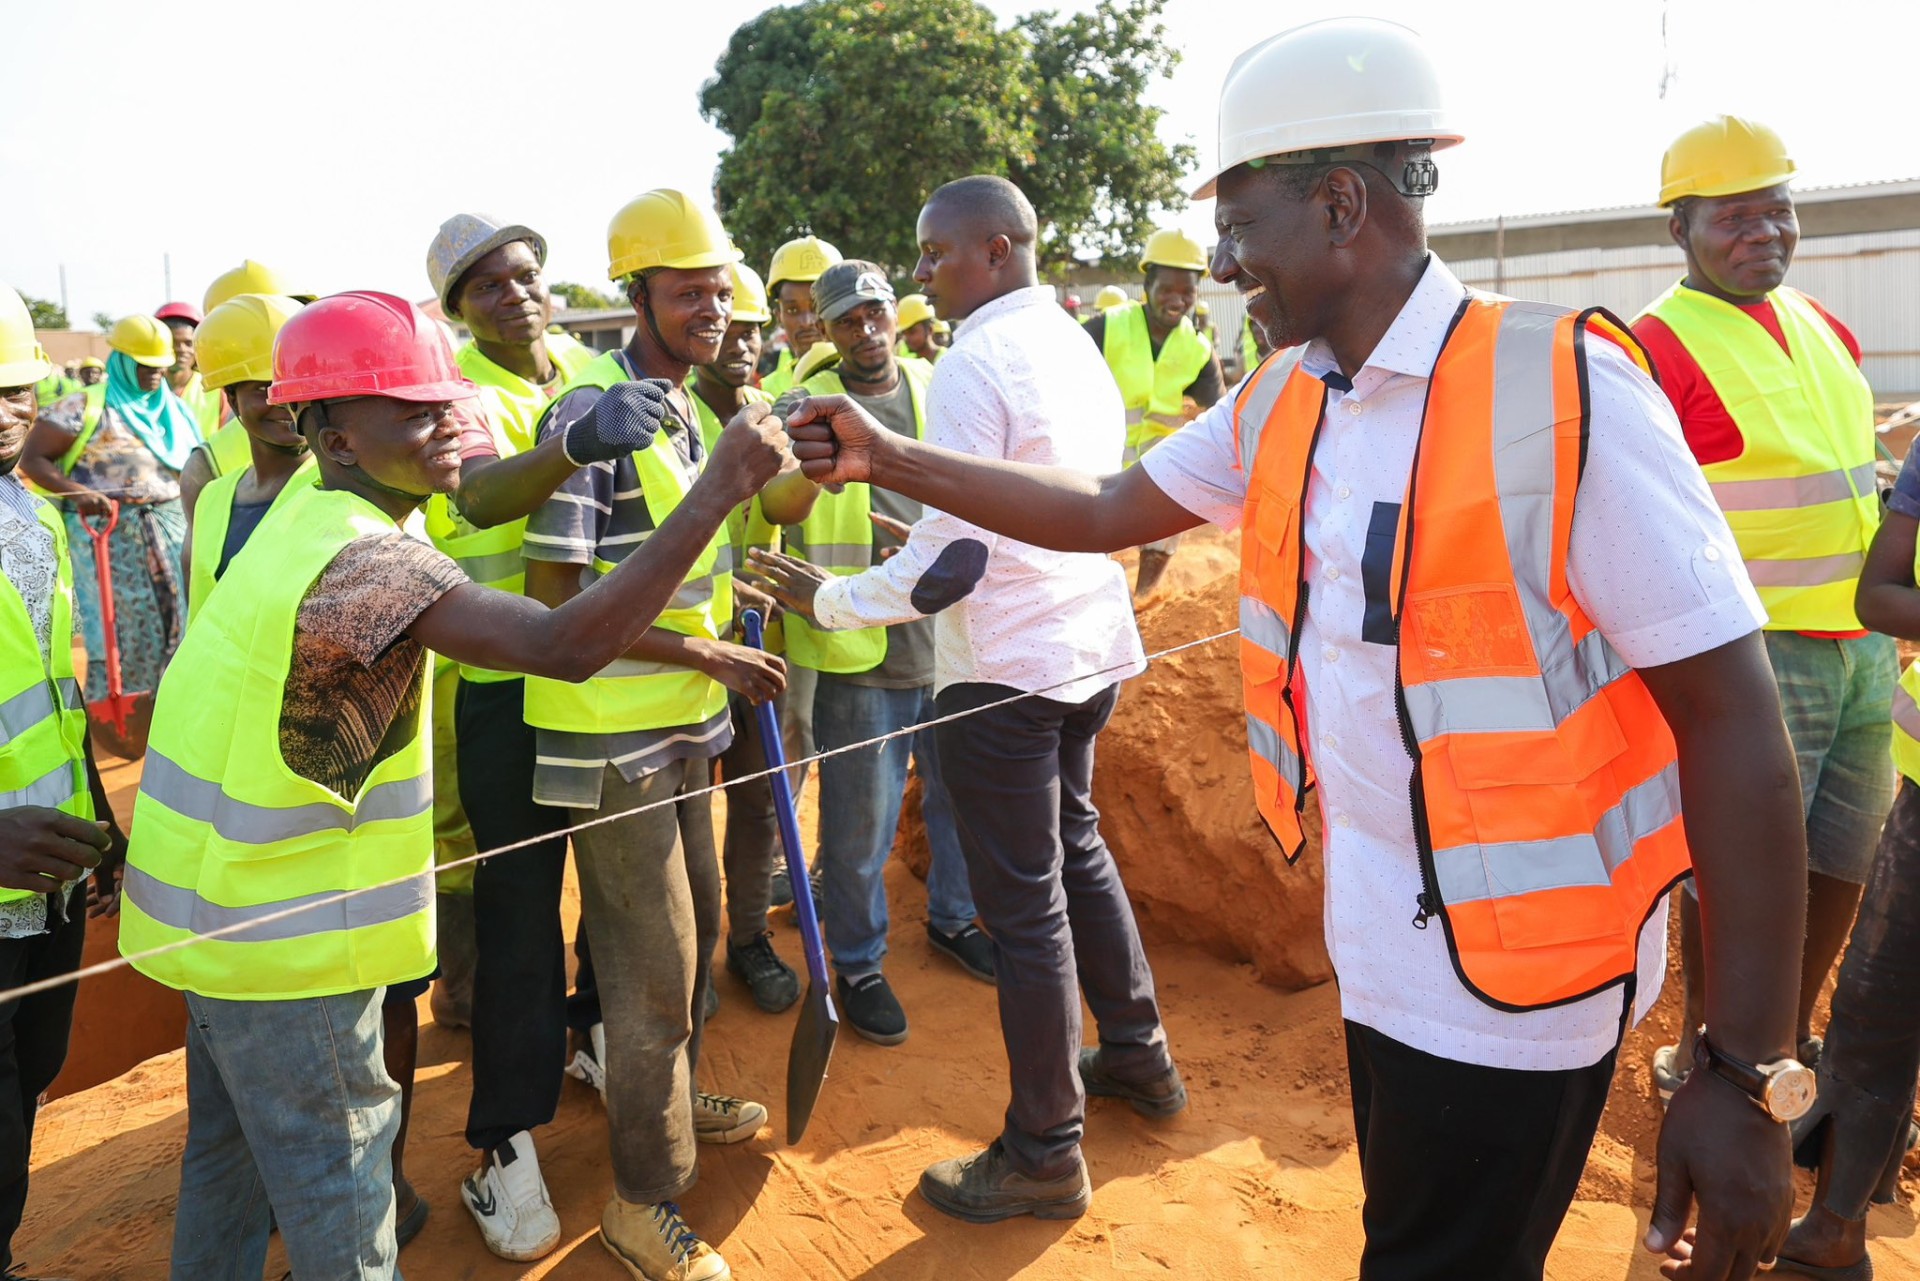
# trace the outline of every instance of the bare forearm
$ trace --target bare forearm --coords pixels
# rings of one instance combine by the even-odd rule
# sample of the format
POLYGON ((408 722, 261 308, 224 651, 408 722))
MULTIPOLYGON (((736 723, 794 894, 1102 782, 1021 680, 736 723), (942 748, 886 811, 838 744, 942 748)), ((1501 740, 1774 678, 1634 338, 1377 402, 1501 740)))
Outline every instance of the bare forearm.
POLYGON ((1644 674, 1676 736, 1683 809, 1700 900, 1704 942, 1708 1024, 1716 1044, 1748 1062, 1765 1062, 1793 1052, 1801 947, 1805 932, 1806 858, 1804 817, 1795 758, 1778 710, 1778 696, 1758 633, 1707 655, 1644 674))
POLYGON ((1139 467, 1100 477, 1071 469, 980 458, 901 437, 874 455, 873 483, 1017 541, 1064 552, 1111 552, 1172 536, 1202 523, 1158 489, 1139 467))
POLYGON ((44 456, 29 453, 22 456, 18 467, 24 476, 45 492, 56 494, 69 494, 86 492, 85 487, 73 481, 63 472, 55 461, 44 456))
POLYGON ((1913 517, 1888 512, 1872 543, 1856 593, 1855 610, 1863 626, 1901 639, 1920 639, 1920 591, 1915 591, 1914 574, 1916 532, 1920 525, 1913 517))
POLYGON ((526 517, 544 503, 578 468, 565 457, 562 437, 555 436, 539 444, 536 448, 508 458, 474 459, 465 464, 456 502, 462 515, 472 524, 483 529, 526 517))

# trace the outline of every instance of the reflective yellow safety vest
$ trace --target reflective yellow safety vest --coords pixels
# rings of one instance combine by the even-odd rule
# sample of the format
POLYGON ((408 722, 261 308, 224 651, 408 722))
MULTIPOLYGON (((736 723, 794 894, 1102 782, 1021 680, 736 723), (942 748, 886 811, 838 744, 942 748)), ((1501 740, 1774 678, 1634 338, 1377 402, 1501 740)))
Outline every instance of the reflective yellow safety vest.
POLYGON ((358 538, 395 532, 393 520, 352 493, 302 486, 274 515, 301 533, 277 545, 277 555, 236 558, 160 681, 132 831, 118 944, 126 956, 225 927, 259 921, 259 927, 131 962, 162 984, 226 1000, 285 1000, 340 994, 418 978, 434 968, 432 785, 426 663, 421 664, 417 714, 397 752, 376 764, 356 796, 345 797, 290 770, 280 752, 280 720, 299 607, 307 591, 344 547, 358 538), (289 907, 357 889, 366 893, 282 919, 263 920, 289 907))
MULTIPOLYGON (((751 547, 778 551, 781 543, 780 528, 767 521, 757 502, 749 500, 731 513, 725 526, 734 564, 738 568, 746 565, 746 550, 751 547)), ((703 441, 710 454, 726 424, 694 391, 691 376, 686 388, 694 404, 703 441)), ((770 653, 785 654, 785 615, 765 625, 763 647, 770 653)), ((738 390, 743 403, 770 403, 772 398, 762 388, 744 387, 738 390)))
POLYGON ((783 350, 779 356, 774 370, 761 379, 761 389, 774 399, 792 387, 797 359, 792 350, 783 350))
MULTIPOLYGON (((582 733, 608 734, 703 723, 726 707, 726 688, 700 671, 686 666, 621 657, 581 684, 531 676, 526 678, 524 710, 526 722, 534 727, 582 733)), ((680 588, 653 625, 685 635, 717 640, 729 634, 733 616, 732 551, 723 525, 687 572, 680 588)), ((662 525, 691 489, 695 477, 678 456, 666 430, 660 430, 648 448, 633 454, 641 493, 615 495, 615 514, 623 503, 644 503, 654 528, 662 525)), ((608 388, 632 380, 613 352, 594 358, 567 386, 568 391, 578 387, 608 388)), ((603 542, 595 551, 591 574, 597 578, 610 572, 646 539, 644 534, 618 543, 603 542)))
POLYGON ((219 430, 223 405, 222 391, 205 388, 200 372, 196 371, 192 376, 186 391, 179 396, 194 415, 203 441, 210 439, 219 430))
MULTIPOLYGON (((1568 585, 1566 571, 1588 427, 1586 351, 1596 341, 1614 341, 1645 367, 1639 346, 1607 315, 1474 294, 1463 302, 1438 358, 1393 547, 1387 597, 1394 613, 1398 722, 1415 761, 1408 792, 1423 881, 1415 924, 1438 916, 1458 978, 1481 1001, 1507 1011, 1542 1008, 1585 997, 1634 975, 1641 926, 1689 866, 1674 738, 1645 684, 1602 636, 1568 585)), ((1301 812, 1314 780, 1298 649, 1305 609, 1303 502, 1328 393, 1324 383, 1288 361, 1269 358, 1236 394, 1234 428, 1238 455, 1248 474, 1241 567, 1241 660, 1256 803, 1290 860, 1305 846, 1301 812)))
POLYGON ((206 437, 203 448, 216 478, 244 470, 252 465, 250 438, 237 416, 206 437))
MULTIPOLYGON (((39 523, 52 533, 58 573, 52 604, 49 648, 43 656, 28 608, 11 581, 0 575, 0 810, 28 806, 52 808, 88 821, 95 817, 85 762, 86 710, 72 664, 72 572, 64 523, 50 505, 36 498, 34 506, 39 523)), ((27 899, 35 891, 0 888, 0 902, 27 899)))
MULTIPOLYGON (((192 624, 218 580, 217 571, 223 553, 239 482, 251 467, 224 472, 203 486, 194 510, 190 551, 188 594, 188 625, 192 624)), ((303 456, 296 470, 270 504, 268 515, 280 508, 288 495, 305 485, 317 483, 318 475, 311 452, 303 456)))
POLYGON ((1198 378, 1213 353, 1185 316, 1168 336, 1157 357, 1153 354, 1144 303, 1130 302, 1104 312, 1103 354, 1119 386, 1126 408, 1127 436, 1124 464, 1129 466, 1154 444, 1184 426, 1183 401, 1185 389, 1198 378))
POLYGON ((83 385, 57 368, 51 373, 35 385, 36 401, 38 407, 45 408, 83 389, 83 385))
MULTIPOLYGON (((523 545, 526 522, 524 518, 482 529, 461 517, 448 496, 435 494, 424 507, 427 532, 434 545, 454 560, 474 583, 520 595, 524 589, 523 545)), ((481 390, 480 400, 496 450, 503 459, 530 450, 537 444, 537 427, 550 399, 543 388, 499 366, 469 342, 456 353, 456 364, 481 390)), ((549 357, 564 381, 572 379, 594 359, 594 351, 568 336, 548 334, 546 340, 549 357)), ((507 673, 460 664, 461 678, 478 684, 520 679, 520 673, 507 673)))
POLYGON ((1866 552, 1879 523, 1873 401, 1870 387, 1836 332, 1798 291, 1782 287, 1767 296, 1789 346, 1786 351, 1757 321, 1726 301, 1676 283, 1641 314, 1659 317, 1685 346, 1723 402, 1744 440, 1739 457, 1702 467, 1769 615, 1771 630, 1850 631, 1860 628, 1852 602, 1866 552))
MULTIPOLYGON (((789 539, 791 553, 837 576, 854 576, 872 567, 875 529, 869 515, 872 509, 869 485, 849 482, 839 494, 822 489, 807 519, 789 539)), ((787 658, 800 666, 823 672, 847 674, 869 671, 885 660, 888 642, 885 626, 844 630, 821 630, 797 615, 786 616, 787 658)), ((917 437, 924 439, 926 398, 935 367, 924 360, 898 361, 899 373, 909 386, 917 437)), ((811 394, 821 396, 846 394, 840 376, 829 369, 813 376, 803 385, 811 394)))
POLYGON ((1243 319, 1240 347, 1241 347, 1242 377, 1250 373, 1260 364, 1260 356, 1250 316, 1243 319))

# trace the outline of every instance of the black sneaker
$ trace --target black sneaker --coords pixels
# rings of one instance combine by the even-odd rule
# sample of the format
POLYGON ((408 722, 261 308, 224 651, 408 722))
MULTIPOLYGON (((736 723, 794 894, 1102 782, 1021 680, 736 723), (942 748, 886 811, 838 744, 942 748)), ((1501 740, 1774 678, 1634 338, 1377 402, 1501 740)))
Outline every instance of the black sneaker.
POLYGON ((1100 1048, 1084 1047, 1080 1052, 1078 1070, 1085 1091, 1089 1096, 1123 1098, 1142 1116, 1158 1119, 1175 1115, 1187 1106, 1188 1095, 1177 1069, 1171 1066, 1161 1075, 1142 1081, 1124 1081, 1107 1072, 1100 1048))
POLYGON ((782 908, 791 907, 793 898, 790 875, 784 857, 777 859, 771 874, 770 908, 782 908))
POLYGON ((926 932, 934 949, 950 958, 969 974, 986 983, 993 984, 997 982, 992 941, 978 926, 970 923, 956 934, 949 936, 929 922, 926 932))
POLYGON ((764 932, 744 946, 737 948, 729 942, 726 949, 726 969, 749 987, 755 1004, 763 1012, 777 1014, 791 1007, 798 999, 800 990, 796 972, 779 957, 773 946, 771 932, 764 932))
POLYGON ((850 982, 844 977, 836 976, 835 995, 844 1019, 858 1035, 876 1044, 891 1046, 904 1042, 909 1034, 907 1020, 884 975, 876 973, 850 982))

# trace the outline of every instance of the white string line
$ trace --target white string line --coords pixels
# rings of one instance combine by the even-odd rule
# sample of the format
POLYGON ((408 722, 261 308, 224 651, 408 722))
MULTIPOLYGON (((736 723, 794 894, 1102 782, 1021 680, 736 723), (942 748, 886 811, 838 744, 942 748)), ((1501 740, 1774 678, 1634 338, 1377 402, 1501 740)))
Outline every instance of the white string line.
MULTIPOLYGON (((771 776, 778 771, 772 767, 611 814, 601 815, 572 826, 525 839, 373 885, 335 893, 245 921, 196 934, 130 955, 123 955, 71 972, 0 991, 1 1004, 114 971, 137 960, 144 960, 234 934, 241 934, 313 910, 334 905, 359 896, 394 888, 453 869, 474 864, 510 852, 771 776)), ((1024 691, 984 705, 929 720, 788 763, 784 769, 796 769, 835 756, 869 748, 940 725, 957 721, 1094 678, 1123 671, 1133 666, 1128 662, 1063 680, 1034 691, 1024 691)), ((1146 655, 1148 663, 1240 634, 1237 627, 1146 655)))

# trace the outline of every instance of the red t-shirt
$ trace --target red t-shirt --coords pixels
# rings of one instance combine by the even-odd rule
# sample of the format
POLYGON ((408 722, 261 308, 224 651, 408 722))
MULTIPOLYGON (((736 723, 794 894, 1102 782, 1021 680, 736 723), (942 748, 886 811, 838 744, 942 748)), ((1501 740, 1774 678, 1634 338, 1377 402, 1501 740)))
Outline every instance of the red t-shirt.
MULTIPOLYGON (((1688 445, 1702 466, 1738 458, 1745 446, 1740 431, 1701 367, 1671 329, 1659 318, 1649 315, 1636 320, 1631 328, 1651 356, 1661 386, 1675 410, 1688 445)), ((1770 302, 1764 298, 1752 304, 1736 304, 1742 312, 1754 319, 1786 352, 1788 345, 1770 302)), ((1854 334, 1815 300, 1802 295, 1838 336, 1857 364, 1862 351, 1854 334)), ((1866 630, 1839 632, 1809 632, 1805 635, 1833 638, 1850 638, 1868 635, 1866 630)))

